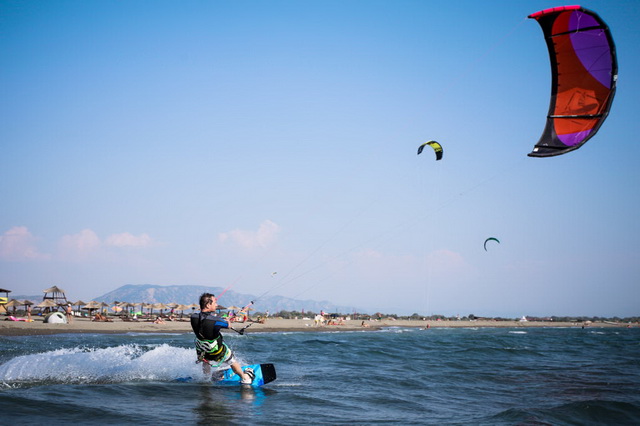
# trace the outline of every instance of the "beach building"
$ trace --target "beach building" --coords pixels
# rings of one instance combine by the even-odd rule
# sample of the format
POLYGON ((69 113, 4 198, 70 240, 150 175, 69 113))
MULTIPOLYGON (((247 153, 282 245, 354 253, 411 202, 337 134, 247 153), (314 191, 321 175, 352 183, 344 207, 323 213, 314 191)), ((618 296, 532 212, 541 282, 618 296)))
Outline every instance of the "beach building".
POLYGON ((4 289, 0 288, 0 294, 4 293, 4 296, 0 296, 0 313, 5 313, 7 312, 6 305, 9 301, 9 294, 12 290, 4 289))
POLYGON ((69 303, 66 297, 64 290, 57 287, 58 286, 53 286, 53 287, 43 290, 45 294, 43 298, 43 302, 50 300, 54 302, 58 306, 62 305, 66 305, 69 303))

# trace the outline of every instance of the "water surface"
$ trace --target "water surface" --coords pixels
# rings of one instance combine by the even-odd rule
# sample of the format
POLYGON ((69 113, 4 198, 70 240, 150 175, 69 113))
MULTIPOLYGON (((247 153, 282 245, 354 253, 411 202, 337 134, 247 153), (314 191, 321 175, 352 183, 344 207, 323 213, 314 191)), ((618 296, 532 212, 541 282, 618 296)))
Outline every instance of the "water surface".
POLYGON ((259 389, 211 385, 197 363, 191 334, 66 334, 50 336, 0 337, 0 409, 3 424, 56 421, 103 424, 302 424, 556 424, 640 424, 640 329, 556 328, 405 329, 391 328, 380 331, 337 332, 258 333, 241 336, 228 334, 225 338, 243 363, 275 363, 279 379, 259 389), (183 384, 176 379, 189 376, 195 380, 183 384))

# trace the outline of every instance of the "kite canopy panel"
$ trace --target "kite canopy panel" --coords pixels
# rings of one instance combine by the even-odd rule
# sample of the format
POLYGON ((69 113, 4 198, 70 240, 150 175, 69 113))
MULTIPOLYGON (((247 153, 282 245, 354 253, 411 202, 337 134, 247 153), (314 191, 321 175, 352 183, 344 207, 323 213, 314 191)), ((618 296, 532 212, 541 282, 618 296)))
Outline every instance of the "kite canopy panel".
POLYGON ((528 16, 537 20, 543 31, 549 52, 552 74, 552 85, 550 105, 545 130, 529 156, 534 157, 546 157, 560 155, 577 149, 594 136, 608 115, 614 96, 618 72, 615 46, 608 27, 596 13, 580 6, 561 6, 537 12, 528 16))

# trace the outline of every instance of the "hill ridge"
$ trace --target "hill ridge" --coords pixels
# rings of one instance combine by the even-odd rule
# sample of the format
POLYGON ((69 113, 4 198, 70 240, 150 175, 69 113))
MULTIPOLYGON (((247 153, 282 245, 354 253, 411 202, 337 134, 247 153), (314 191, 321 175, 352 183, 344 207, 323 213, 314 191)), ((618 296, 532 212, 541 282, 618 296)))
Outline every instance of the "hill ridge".
MULTIPOLYGON (((127 301, 127 302, 197 304, 201 293, 208 292, 218 295, 225 290, 221 287, 190 285, 166 285, 144 284, 126 284, 92 300, 108 303, 127 301)), ((253 308, 258 312, 265 312, 294 311, 333 312, 350 313, 354 308, 336 305, 328 301, 299 300, 280 296, 271 296, 259 298, 255 295, 240 293, 228 289, 220 298, 219 304, 226 307, 233 306, 245 307, 250 301, 255 301, 253 308)))

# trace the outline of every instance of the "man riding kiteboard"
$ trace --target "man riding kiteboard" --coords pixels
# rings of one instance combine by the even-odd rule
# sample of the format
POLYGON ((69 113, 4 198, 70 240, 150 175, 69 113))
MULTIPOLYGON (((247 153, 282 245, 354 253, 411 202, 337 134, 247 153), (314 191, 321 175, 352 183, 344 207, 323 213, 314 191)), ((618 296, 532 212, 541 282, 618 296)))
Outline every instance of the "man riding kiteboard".
POLYGON ((200 297, 199 301, 201 312, 192 314, 190 318, 192 328, 196 336, 195 344, 198 357, 198 362, 203 362, 203 371, 207 376, 211 370, 211 365, 218 367, 224 364, 229 365, 234 372, 241 377, 241 384, 251 384, 255 375, 251 369, 242 370, 240 365, 235 358, 230 348, 223 342, 223 338, 220 330, 224 328, 230 328, 228 321, 215 315, 215 311, 217 307, 217 301, 214 295, 209 293, 203 293, 200 297))

